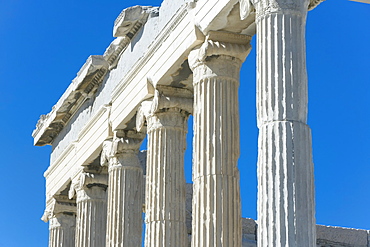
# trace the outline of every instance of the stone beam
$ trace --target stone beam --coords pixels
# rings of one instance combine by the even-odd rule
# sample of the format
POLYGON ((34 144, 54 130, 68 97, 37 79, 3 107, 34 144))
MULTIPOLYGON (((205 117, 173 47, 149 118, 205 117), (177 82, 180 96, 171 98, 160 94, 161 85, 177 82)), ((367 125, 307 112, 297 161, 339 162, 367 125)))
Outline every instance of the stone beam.
POLYGON ((93 96, 102 82, 106 73, 114 68, 122 53, 147 20, 149 15, 158 15, 158 8, 154 7, 150 7, 134 6, 123 10, 115 22, 113 30, 113 35, 118 38, 113 41, 102 56, 90 56, 80 70, 75 78, 59 100, 55 106, 53 106, 52 111, 46 115, 41 115, 35 129, 32 134, 34 138, 34 145, 38 146, 51 145, 54 140, 59 134, 66 124, 77 111, 85 101, 93 96))
POLYGON ((64 127, 71 117, 79 108, 86 99, 95 93, 98 85, 108 69, 108 64, 102 56, 90 56, 80 70, 75 78, 49 114, 45 115, 41 115, 40 119, 37 124, 35 129, 32 134, 34 138, 34 145, 38 146, 51 145, 54 139, 64 127))
POLYGON ((126 128, 125 123, 134 116, 137 108, 142 101, 153 96, 154 88, 157 84, 170 84, 172 79, 170 75, 175 74, 181 68, 191 49, 203 42, 204 38, 202 34, 194 24, 187 5, 183 5, 177 13, 166 26, 152 44, 145 54, 122 80, 120 84, 114 91, 112 95, 112 109, 111 120, 113 130, 126 128))
MULTIPOLYGON (((138 107, 142 101, 152 97, 157 86, 170 85, 177 82, 192 81, 191 75, 187 60, 189 54, 192 49, 204 42, 205 34, 209 30, 226 28, 222 26, 212 25, 220 18, 226 19, 230 23, 238 12, 238 1, 220 0, 213 2, 202 0, 196 2, 188 2, 174 11, 169 16, 158 21, 158 9, 154 8, 137 6, 124 10, 117 19, 113 32, 117 38, 110 44, 103 56, 91 56, 87 61, 69 87, 50 113, 41 117, 33 134, 35 145, 53 145, 53 151, 49 168, 45 173, 46 183, 46 200, 49 201, 67 187, 72 179, 83 170, 83 166, 98 157, 101 151, 103 141, 112 136, 112 130, 123 129, 135 116, 138 107), (153 32, 141 28, 144 22, 159 25, 160 30, 153 32), (93 110, 79 118, 80 111, 90 99, 93 110), (75 128, 67 133, 61 131, 68 128, 72 123, 75 128), (151 40, 149 44, 145 44, 145 40, 151 40)), ((168 5, 175 4, 168 0, 168 5)), ((186 87, 192 87, 191 83, 186 87)))
POLYGON ((236 26, 229 30, 225 25, 237 22, 235 25, 244 27, 236 32, 242 32, 247 30, 253 34, 253 30, 248 29, 254 22, 254 14, 250 13, 242 19, 238 10, 234 10, 239 6, 239 0, 225 0, 213 1, 201 0, 194 3, 189 3, 184 5, 178 10, 176 14, 156 38, 145 54, 122 80, 120 84, 114 91, 112 95, 112 109, 111 120, 113 130, 126 128, 125 123, 134 116, 137 108, 142 101, 153 96, 154 90, 152 89, 158 85, 170 85, 173 73, 174 75, 181 68, 191 50, 202 43, 209 31, 221 30, 224 31, 235 31, 236 26))

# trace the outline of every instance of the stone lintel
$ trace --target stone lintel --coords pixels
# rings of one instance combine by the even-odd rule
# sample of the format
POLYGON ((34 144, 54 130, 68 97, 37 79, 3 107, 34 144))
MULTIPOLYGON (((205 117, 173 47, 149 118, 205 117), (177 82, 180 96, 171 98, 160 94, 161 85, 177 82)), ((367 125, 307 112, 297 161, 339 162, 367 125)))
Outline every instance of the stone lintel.
POLYGON ((194 9, 194 16, 195 22, 200 31, 205 35, 209 33, 209 31, 231 31, 237 33, 243 33, 243 30, 248 29, 253 23, 254 16, 253 11, 253 7, 249 8, 243 8, 249 5, 250 0, 231 0, 229 1, 208 1, 207 4, 197 3, 194 9), (209 11, 209 9, 216 10, 214 11, 209 11))
POLYGON ((34 138, 34 145, 38 146, 51 145, 54 139, 64 127, 65 125, 84 102, 88 98, 93 94, 94 94, 97 88, 100 84, 104 76, 108 69, 108 64, 102 56, 90 56, 77 74, 77 75, 70 85, 49 114, 41 116, 32 135, 34 138))
POLYGON ((210 40, 222 42, 234 44, 244 45, 248 45, 251 40, 252 37, 251 36, 233 33, 227 32, 211 31, 208 33, 207 40, 210 40))

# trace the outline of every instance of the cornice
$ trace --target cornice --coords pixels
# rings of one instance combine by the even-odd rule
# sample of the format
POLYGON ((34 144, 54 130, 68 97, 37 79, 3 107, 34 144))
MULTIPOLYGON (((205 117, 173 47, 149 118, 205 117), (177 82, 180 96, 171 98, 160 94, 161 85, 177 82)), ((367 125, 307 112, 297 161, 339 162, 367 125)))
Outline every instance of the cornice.
POLYGON ((133 38, 141 28, 147 21, 149 16, 150 17, 158 16, 159 12, 159 7, 141 6, 135 6, 123 10, 115 21, 113 31, 113 37, 118 37, 110 45, 106 50, 103 56, 109 64, 109 69, 115 68, 121 55, 127 47, 133 38))
POLYGON ((149 16, 154 16, 158 15, 158 8, 154 7, 150 7, 134 6, 123 10, 115 22, 113 30, 114 37, 119 37, 110 44, 103 56, 90 56, 80 70, 75 78, 55 106, 53 106, 52 111, 46 115, 41 115, 32 134, 34 141, 34 145, 38 146, 51 145, 55 138, 65 126, 66 124, 77 111, 85 101, 95 95, 97 88, 99 87, 108 71, 114 69, 122 53, 130 43, 132 39, 145 23, 149 16))
POLYGON ((77 74, 76 78, 72 82, 60 99, 49 114, 41 116, 32 135, 34 138, 34 145, 39 146, 50 145, 74 114, 86 100, 94 95, 104 76, 108 70, 108 64, 102 56, 90 56, 77 74))
MULTIPOLYGON (((79 134, 78 139, 73 142, 70 143, 63 151, 54 162, 52 162, 48 168, 44 173, 44 177, 48 180, 48 176, 54 172, 66 158, 67 157, 77 150, 79 143, 85 136, 89 131, 104 114, 108 111, 108 115, 110 110, 110 105, 104 105, 104 106, 100 108, 98 112, 89 120, 79 134)), ((78 173, 81 171, 75 171, 78 173)), ((113 136, 113 134, 110 135, 113 136)))
POLYGON ((130 38, 132 38, 143 24, 147 21, 149 15, 154 16, 159 16, 159 7, 143 6, 139 6, 137 5, 123 10, 117 18, 114 23, 113 33, 113 37, 120 37, 127 36, 130 38))

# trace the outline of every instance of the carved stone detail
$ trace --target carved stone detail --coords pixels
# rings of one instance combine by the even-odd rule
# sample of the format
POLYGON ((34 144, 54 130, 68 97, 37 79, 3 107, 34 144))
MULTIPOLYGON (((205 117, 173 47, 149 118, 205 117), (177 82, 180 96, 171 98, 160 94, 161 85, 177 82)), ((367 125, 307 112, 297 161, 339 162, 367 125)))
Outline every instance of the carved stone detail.
POLYGON ((238 94, 240 67, 250 51, 249 36, 225 33, 211 32, 202 46, 192 51, 189 56, 189 62, 194 74, 194 100, 193 181, 193 205, 192 246, 228 246, 232 247, 241 246, 241 213, 239 179, 239 172, 237 166, 237 162, 239 155, 239 121, 238 94))
POLYGON ((260 19, 260 17, 273 13, 287 14, 287 13, 300 15, 301 11, 312 10, 318 5, 325 0, 240 0, 241 13, 250 13, 250 8, 251 8, 250 4, 253 4, 257 12, 256 20, 260 19))
POLYGON ((123 10, 117 18, 114 24, 113 35, 115 37, 122 37, 126 35, 130 38, 134 35, 137 31, 146 21, 149 15, 158 16, 159 12, 159 7, 141 6, 134 6, 123 10))
POLYGON ((149 247, 166 246, 173 246, 186 247, 188 242, 187 238, 186 217, 186 186, 184 172, 184 153, 186 145, 187 121, 190 112, 192 112, 192 92, 186 89, 166 87, 157 87, 154 97, 151 101, 144 102, 139 110, 138 116, 137 129, 143 130, 143 124, 146 118, 147 123, 148 143, 146 185, 146 198, 145 202, 146 222, 145 246, 149 247))
POLYGON ((105 245, 106 233, 107 207, 106 201, 107 175, 82 172, 72 183, 69 193, 70 198, 74 197, 76 191, 77 212, 76 223, 76 230, 75 247, 81 247, 89 246, 92 247, 99 247, 105 245))
MULTIPOLYGON (((136 124, 136 129, 139 131, 143 131, 145 121, 157 113, 166 111, 169 109, 180 111, 185 114, 191 114, 193 111, 193 94, 190 90, 182 88, 178 88, 163 86, 157 86, 157 89, 155 91, 154 97, 150 100, 143 102, 139 108, 137 113, 136 124)), ((176 127, 178 124, 182 127, 183 122, 176 124, 175 122, 163 125, 176 127)), ((148 122, 148 133, 149 129, 154 127, 155 122, 148 122)))
POLYGON ((109 64, 109 69, 115 68, 122 52, 127 48, 132 39, 140 29, 146 22, 149 16, 158 16, 158 7, 136 6, 123 10, 115 22, 113 32, 113 36, 117 38, 110 45, 106 50, 104 54, 104 58, 106 59, 109 64))
POLYGON ((257 55, 257 123, 259 128, 258 175, 258 246, 307 246, 315 247, 315 211, 311 136, 310 129, 307 125, 307 82, 305 48, 305 30, 308 1, 276 0, 272 1, 255 1, 257 16, 257 55))
POLYGON ((74 246, 75 236, 76 210, 76 203, 63 196, 59 196, 58 199, 54 198, 52 200, 49 204, 42 218, 43 221, 45 222, 49 221, 49 247, 74 246))
POLYGON ((252 12, 254 9, 254 7, 250 0, 239 0, 240 12, 240 16, 241 20, 243 20, 247 18, 252 12))
MULTIPOLYGON (((200 64, 204 63, 208 57, 217 56, 227 56, 235 59, 236 57, 239 61, 239 64, 243 62, 249 53, 251 49, 250 43, 251 37, 246 35, 224 32, 220 32, 210 31, 206 38, 205 42, 197 49, 196 49, 189 54, 189 64, 192 70, 200 64)), ((195 77, 193 81, 197 81, 195 77)))
POLYGON ((113 140, 106 140, 103 144, 103 149, 101 157, 101 165, 108 166, 109 173, 108 196, 107 235, 106 246, 109 247, 141 246, 142 240, 142 227, 143 179, 143 170, 138 155, 140 146, 145 135, 134 131, 119 130, 115 131, 113 140))
POLYGON ((35 139, 35 145, 41 146, 46 145, 50 145, 66 124, 85 100, 93 95, 103 79, 108 70, 115 68, 122 52, 126 49, 131 40, 145 23, 150 16, 158 16, 158 7, 134 6, 123 10, 115 22, 113 31, 114 35, 117 39, 112 42, 105 52, 103 56, 90 56, 80 70, 70 86, 62 97, 63 101, 57 103, 49 114, 45 115, 41 115, 36 125, 36 128, 32 134, 35 139))
POLYGON ((35 139, 35 145, 41 146, 46 145, 50 145, 66 124, 73 115, 84 102, 88 98, 94 94, 101 82, 101 81, 108 70, 108 64, 102 56, 90 56, 77 74, 76 78, 72 82, 62 97, 53 108, 49 114, 45 115, 41 115, 36 127, 32 134, 35 139))
POLYGON ((72 215, 66 214, 60 214, 55 216, 54 216, 50 219, 49 224, 49 247, 72 246, 74 246, 75 236, 75 224, 76 220, 75 219, 76 217, 73 213, 72 215))
POLYGON ((317 7, 320 3, 324 2, 326 0, 311 0, 309 6, 308 5, 308 10, 312 10, 317 7))

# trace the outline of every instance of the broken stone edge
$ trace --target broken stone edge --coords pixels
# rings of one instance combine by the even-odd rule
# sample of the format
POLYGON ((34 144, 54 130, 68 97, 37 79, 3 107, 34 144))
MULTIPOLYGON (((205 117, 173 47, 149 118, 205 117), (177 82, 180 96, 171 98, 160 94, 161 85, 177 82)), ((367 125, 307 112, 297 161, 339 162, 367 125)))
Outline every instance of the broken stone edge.
POLYGON ((146 22, 149 16, 158 16, 158 7, 135 6, 123 10, 115 22, 113 29, 114 34, 117 38, 110 44, 103 55, 96 55, 90 56, 72 81, 70 85, 58 101, 52 108, 51 112, 45 115, 41 115, 32 134, 35 146, 51 145, 60 132, 84 102, 95 95, 105 76, 109 71, 115 68, 120 57, 131 41, 146 22), (116 32, 122 27, 124 28, 128 26, 131 27, 120 34, 116 32), (128 17, 126 21, 124 16, 128 17))

